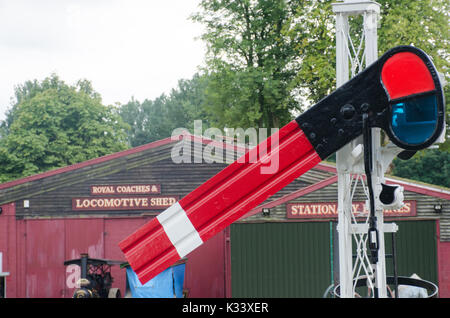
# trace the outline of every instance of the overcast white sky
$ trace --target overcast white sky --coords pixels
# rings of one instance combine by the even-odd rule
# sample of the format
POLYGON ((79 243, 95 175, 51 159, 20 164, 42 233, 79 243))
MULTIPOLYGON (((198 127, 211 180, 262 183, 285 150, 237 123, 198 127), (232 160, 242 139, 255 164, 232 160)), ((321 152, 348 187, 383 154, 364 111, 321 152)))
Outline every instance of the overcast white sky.
POLYGON ((152 99, 175 88, 179 79, 191 77, 203 63, 205 51, 203 41, 194 39, 202 33, 202 26, 187 19, 191 14, 197 11, 200 0, 8 0, 0 0, 0 119, 4 119, 6 109, 10 106, 15 86, 29 80, 37 79, 41 80, 55 72, 67 84, 75 84, 78 79, 86 79, 91 81, 95 90, 101 94, 104 104, 127 103, 132 96, 141 101, 147 98, 152 99))

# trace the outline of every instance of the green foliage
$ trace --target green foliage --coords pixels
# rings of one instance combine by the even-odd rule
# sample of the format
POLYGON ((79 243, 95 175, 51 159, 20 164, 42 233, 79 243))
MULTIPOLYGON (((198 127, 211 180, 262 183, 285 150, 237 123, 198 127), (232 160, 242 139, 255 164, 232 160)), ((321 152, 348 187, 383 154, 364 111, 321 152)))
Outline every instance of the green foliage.
MULTIPOLYGON (((267 0, 203 0, 200 4, 201 11, 193 15, 193 20, 204 25, 205 31, 202 38, 208 46, 206 71, 211 77, 205 93, 205 109, 210 120, 215 126, 248 127, 269 127, 280 126, 292 119, 292 115, 317 102, 335 89, 335 17, 331 5, 334 1, 324 0, 309 1, 267 0)), ((448 78, 449 55, 448 48, 449 33, 448 22, 449 2, 445 0, 406 1, 392 0, 379 0, 382 12, 379 31, 379 55, 395 45, 408 44, 421 48, 433 57, 437 68, 448 78)), ((355 30, 362 30, 362 17, 350 18, 350 27, 355 30)), ((446 94, 449 98, 449 88, 445 88, 446 94)), ((441 149, 448 149, 448 142, 441 149)))
MULTIPOLYGON (((212 123, 220 127, 267 127, 280 126, 293 118, 292 114, 305 109, 329 94, 336 88, 335 17, 331 4, 335 1, 323 0, 310 1, 218 0, 203 0, 200 5, 203 11, 193 16, 193 20, 201 23, 207 28, 202 38, 208 46, 207 68, 210 78, 205 94, 205 109, 212 123)), ((396 45, 412 45, 422 49, 432 57, 439 72, 450 82, 449 23, 450 2, 446 0, 405 1, 401 0, 378 0, 381 6, 381 16, 378 40, 379 56, 396 45)), ((448 186, 448 166, 445 175, 432 172, 430 167, 439 167, 448 162, 443 159, 450 151, 450 104, 447 102, 447 141, 439 147, 448 153, 442 154, 441 163, 429 166, 432 157, 437 162, 437 152, 422 151, 410 161, 402 162, 396 159, 394 173, 405 177, 448 186), (420 168, 413 172, 414 163, 420 168)), ((362 17, 349 17, 350 30, 362 30, 362 17)), ((450 100, 450 86, 445 87, 446 100, 450 100)), ((352 39, 358 44, 362 35, 357 33, 352 39)))
POLYGON ((288 33, 295 25, 294 15, 304 1, 262 0, 204 0, 199 3, 202 11, 193 15, 193 20, 202 23, 207 29, 201 38, 206 42, 208 50, 206 58, 207 65, 206 70, 210 78, 205 94, 205 109, 213 125, 220 127, 280 127, 292 119, 291 111, 299 109, 299 104, 293 91, 295 78, 300 64, 297 42, 305 36, 300 33, 288 33))
POLYGON ((163 96, 154 101, 146 100, 141 103, 133 98, 133 99, 126 104, 122 105, 119 110, 119 113, 123 121, 130 125, 131 128, 128 132, 128 143, 133 147, 137 146, 160 139, 162 136, 167 137, 166 134, 165 120, 164 113, 157 110, 165 98, 165 96, 163 96))
POLYGON ((405 161, 396 158, 393 163, 393 169, 392 171, 395 176, 421 181, 426 183, 444 186, 450 188, 450 152, 445 152, 435 149, 431 150, 425 150, 418 153, 410 159, 405 161))
POLYGON ((290 30, 289 35, 292 36, 297 33, 301 33, 305 35, 297 45, 297 50, 301 52, 302 62, 299 70, 295 79, 295 85, 299 88, 305 99, 303 109, 317 102, 324 97, 330 94, 336 88, 336 56, 335 33, 335 16, 331 4, 335 1, 324 1, 307 1, 296 11, 296 18, 297 24, 290 30))
POLYGON ((119 113, 124 122, 128 123, 131 128, 128 134, 128 141, 130 145, 134 147, 157 140, 170 137, 174 129, 179 128, 185 128, 193 131, 193 120, 202 119, 204 127, 208 127, 207 116, 202 106, 204 101, 204 94, 207 78, 196 74, 191 80, 180 80, 176 89, 173 89, 168 96, 162 95, 154 100, 144 100, 142 103, 134 99, 125 104, 120 107, 119 113))
POLYGON ((55 74, 41 82, 36 81, 29 81, 16 88, 16 102, 7 114, 6 120, 2 123, 3 137, 0 141, 0 181, 2 182, 25 176, 76 163, 126 149, 126 126, 113 108, 102 105, 100 97, 92 88, 91 83, 85 80, 79 82, 74 86, 69 86, 59 79, 55 74))

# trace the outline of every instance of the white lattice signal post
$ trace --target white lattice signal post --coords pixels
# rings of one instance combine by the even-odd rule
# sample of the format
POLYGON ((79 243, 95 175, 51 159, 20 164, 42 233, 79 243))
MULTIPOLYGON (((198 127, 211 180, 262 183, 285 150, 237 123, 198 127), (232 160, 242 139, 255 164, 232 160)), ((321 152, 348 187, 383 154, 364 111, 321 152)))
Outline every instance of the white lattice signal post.
MULTIPOLYGON (((396 231, 396 224, 384 225, 383 216, 383 209, 378 199, 381 185, 384 181, 384 171, 396 153, 396 149, 388 150, 389 155, 384 154, 380 141, 380 129, 372 129, 373 161, 372 184, 375 194, 375 207, 379 237, 378 263, 372 265, 367 251, 368 231, 368 216, 365 222, 358 221, 362 211, 353 211, 352 204, 356 188, 360 183, 368 198, 368 191, 365 182, 362 138, 358 138, 337 152, 338 190, 338 208, 339 212, 338 223, 339 249, 339 275, 340 297, 350 298, 355 296, 356 278, 367 277, 367 285, 374 295, 377 290, 377 297, 386 297, 386 282, 384 233, 396 231), (353 260, 353 250, 357 252, 353 260), (355 241, 355 249, 352 248, 355 241)), ((360 0, 343 0, 345 1, 333 4, 333 10, 336 15, 336 75, 337 87, 342 85, 377 59, 377 29, 380 13, 380 6, 377 2, 360 0), (359 29, 351 30, 349 19, 362 17, 362 25, 359 29)))

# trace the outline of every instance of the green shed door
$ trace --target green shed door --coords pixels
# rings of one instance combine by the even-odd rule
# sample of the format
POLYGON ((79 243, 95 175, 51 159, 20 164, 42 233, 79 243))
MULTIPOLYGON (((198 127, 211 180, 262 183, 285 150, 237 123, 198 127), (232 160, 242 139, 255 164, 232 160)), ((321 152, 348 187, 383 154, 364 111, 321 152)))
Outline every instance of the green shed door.
MULTIPOLYGON (((427 221, 393 221, 398 225, 399 229, 395 235, 396 239, 396 255, 397 271, 399 276, 410 276, 415 273, 421 278, 437 284, 438 282, 437 244, 436 221, 432 220, 427 221)), ((385 234, 386 254, 392 254, 392 238, 391 234, 385 234)), ((393 272, 392 259, 386 257, 386 271, 388 276, 392 276, 393 272)))
POLYGON ((330 252, 330 222, 287 222, 285 223, 254 223, 250 224, 236 223, 231 225, 231 283, 232 297, 321 297, 331 282, 331 262, 332 256, 330 252))

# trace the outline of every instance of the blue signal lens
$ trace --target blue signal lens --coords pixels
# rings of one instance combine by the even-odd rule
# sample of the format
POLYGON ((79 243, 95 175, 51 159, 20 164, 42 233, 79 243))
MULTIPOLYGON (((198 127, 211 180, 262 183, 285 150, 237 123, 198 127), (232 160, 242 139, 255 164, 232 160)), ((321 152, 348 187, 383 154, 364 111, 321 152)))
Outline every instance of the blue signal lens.
POLYGON ((392 105, 392 117, 391 122, 393 132, 398 139, 405 144, 418 145, 424 143, 432 136, 436 129, 437 125, 437 100, 435 95, 431 95, 412 99, 392 105))

